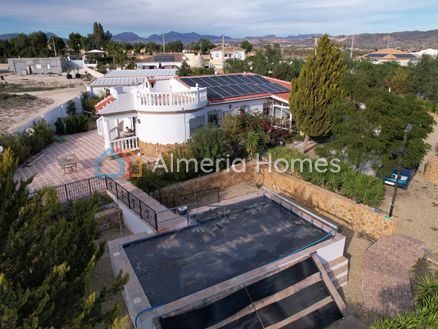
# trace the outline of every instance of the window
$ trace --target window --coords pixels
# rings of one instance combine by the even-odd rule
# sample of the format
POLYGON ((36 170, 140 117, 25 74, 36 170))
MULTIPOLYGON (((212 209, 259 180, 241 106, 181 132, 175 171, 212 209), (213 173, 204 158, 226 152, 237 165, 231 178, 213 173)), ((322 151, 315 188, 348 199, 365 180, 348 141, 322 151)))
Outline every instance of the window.
POLYGON ((35 67, 36 65, 36 69, 41 70, 42 68, 41 64, 36 64, 35 67))
POLYGON ((208 124, 211 126, 216 127, 220 127, 222 123, 222 113, 219 111, 215 110, 215 111, 208 112, 208 124))
POLYGON ((49 69, 51 69, 51 65, 49 64, 47 64, 47 69, 51 70, 49 69))
POLYGON ((203 126, 204 126, 205 118, 204 116, 199 116, 195 118, 189 120, 189 124, 190 136, 192 136, 197 130, 203 126))

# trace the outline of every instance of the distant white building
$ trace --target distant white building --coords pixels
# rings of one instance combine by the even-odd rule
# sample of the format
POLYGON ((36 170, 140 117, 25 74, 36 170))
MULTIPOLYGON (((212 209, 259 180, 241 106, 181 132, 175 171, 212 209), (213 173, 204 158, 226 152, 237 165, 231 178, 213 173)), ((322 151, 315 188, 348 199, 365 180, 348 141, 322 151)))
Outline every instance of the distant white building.
POLYGON ((438 50, 436 49, 428 48, 430 49, 427 49, 412 53, 416 56, 420 58, 424 55, 426 55, 430 56, 434 58, 437 58, 438 56, 438 50))
POLYGON ((224 47, 220 46, 210 50, 210 56, 211 54, 210 62, 210 66, 214 68, 221 68, 222 70, 224 62, 229 59, 237 59, 244 60, 245 58, 245 51, 243 48, 237 47, 224 47))
POLYGON ((111 148, 116 151, 141 150, 144 154, 155 155, 165 150, 185 142, 202 126, 221 126, 224 116, 243 113, 262 113, 271 118, 285 129, 290 129, 293 120, 288 109, 288 100, 291 83, 253 74, 235 74, 192 77, 178 77, 156 73, 167 70, 151 70, 151 74, 146 75, 147 70, 126 70, 124 71, 113 71, 91 83, 88 89, 93 95, 104 91, 109 95, 96 106, 96 111, 102 116, 97 120, 98 132, 104 136, 105 149, 111 148))
POLYGON ((136 60, 136 65, 138 69, 169 69, 180 68, 182 64, 183 58, 183 53, 161 53, 153 55, 144 57, 136 60))

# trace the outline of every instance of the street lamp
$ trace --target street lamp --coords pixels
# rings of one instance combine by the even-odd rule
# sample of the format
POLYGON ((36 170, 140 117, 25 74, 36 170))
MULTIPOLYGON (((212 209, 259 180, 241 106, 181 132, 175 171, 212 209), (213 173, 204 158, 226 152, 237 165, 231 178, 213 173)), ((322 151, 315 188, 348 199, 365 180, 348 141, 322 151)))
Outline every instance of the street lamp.
POLYGON ((390 207, 389 213, 389 217, 392 217, 394 207, 397 194, 398 187, 398 183, 401 177, 400 176, 401 171, 403 166, 403 158, 406 148, 408 133, 412 131, 413 125, 409 123, 406 127, 404 131, 404 138, 401 150, 401 152, 399 160, 399 165, 397 169, 397 173, 396 182, 395 180, 393 195, 390 207))

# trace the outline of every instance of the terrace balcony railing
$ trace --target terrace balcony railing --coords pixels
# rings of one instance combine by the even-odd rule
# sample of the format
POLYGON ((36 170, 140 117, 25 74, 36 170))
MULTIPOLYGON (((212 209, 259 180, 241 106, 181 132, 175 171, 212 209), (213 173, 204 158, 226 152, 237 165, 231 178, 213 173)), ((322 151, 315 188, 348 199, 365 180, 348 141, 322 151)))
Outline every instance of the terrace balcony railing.
POLYGON ((128 137, 117 139, 111 141, 111 147, 114 151, 119 152, 132 151, 136 151, 140 149, 139 144, 139 138, 136 136, 131 136, 133 137, 128 137))
POLYGON ((208 102, 207 93, 207 88, 199 88, 194 90, 179 92, 150 92, 145 89, 139 91, 137 95, 138 99, 138 105, 140 109, 158 110, 167 111, 176 111, 198 109, 206 106, 208 102))

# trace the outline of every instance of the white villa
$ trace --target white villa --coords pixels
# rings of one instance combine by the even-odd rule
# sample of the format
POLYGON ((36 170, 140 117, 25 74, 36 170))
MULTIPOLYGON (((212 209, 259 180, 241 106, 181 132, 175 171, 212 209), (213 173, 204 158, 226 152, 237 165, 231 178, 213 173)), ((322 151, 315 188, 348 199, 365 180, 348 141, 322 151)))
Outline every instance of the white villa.
POLYGON ((139 150, 148 155, 156 155, 186 141, 202 126, 221 126, 224 116, 242 113, 262 113, 269 116, 285 129, 290 129, 292 125, 292 118, 288 109, 288 100, 291 83, 253 74, 235 74, 189 77, 177 77, 174 70, 118 70, 110 72, 103 77, 93 81, 88 87, 90 94, 100 94, 105 92, 108 96, 95 106, 100 117, 97 122, 98 132, 104 136, 105 149, 111 148, 116 151, 139 150))
POLYGON ((217 69, 222 69, 223 67, 224 62, 230 59, 236 59, 245 60, 245 51, 243 48, 237 47, 225 47, 219 46, 210 50, 210 66, 217 69))

